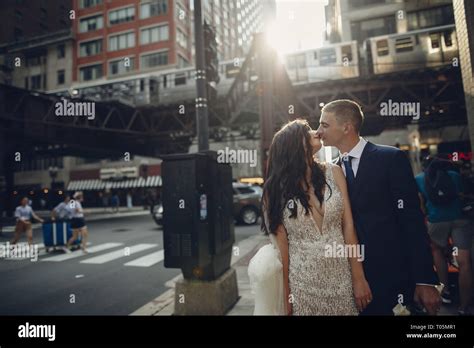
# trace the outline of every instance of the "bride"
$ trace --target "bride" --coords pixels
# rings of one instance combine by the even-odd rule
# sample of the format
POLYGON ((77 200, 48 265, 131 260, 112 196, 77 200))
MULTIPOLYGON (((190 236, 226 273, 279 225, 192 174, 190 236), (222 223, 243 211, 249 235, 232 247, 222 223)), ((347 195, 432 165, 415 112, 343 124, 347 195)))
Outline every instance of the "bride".
POLYGON ((262 207, 263 215, 262 230, 270 236, 271 243, 261 248, 250 262, 248 271, 252 288, 255 294, 255 315, 356 315, 365 308, 372 299, 371 291, 365 277, 362 265, 363 255, 341 255, 330 249, 338 245, 350 250, 345 245, 357 246, 358 242, 354 227, 345 178, 340 166, 329 163, 319 163, 312 158, 322 147, 319 137, 305 120, 295 120, 287 124, 275 134, 269 152, 266 181, 264 186, 262 207))

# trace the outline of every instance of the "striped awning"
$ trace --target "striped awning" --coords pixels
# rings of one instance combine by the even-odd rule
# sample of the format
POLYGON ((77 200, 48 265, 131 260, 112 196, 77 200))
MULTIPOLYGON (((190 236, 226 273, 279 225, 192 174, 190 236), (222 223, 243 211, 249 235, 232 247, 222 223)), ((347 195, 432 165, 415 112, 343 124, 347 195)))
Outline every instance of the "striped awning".
POLYGON ((67 187, 67 191, 77 191, 113 189, 127 189, 131 188, 154 187, 162 187, 162 180, 161 176, 150 176, 146 178, 141 177, 133 179, 124 180, 118 181, 106 181, 98 179, 78 180, 74 180, 70 181, 67 187))

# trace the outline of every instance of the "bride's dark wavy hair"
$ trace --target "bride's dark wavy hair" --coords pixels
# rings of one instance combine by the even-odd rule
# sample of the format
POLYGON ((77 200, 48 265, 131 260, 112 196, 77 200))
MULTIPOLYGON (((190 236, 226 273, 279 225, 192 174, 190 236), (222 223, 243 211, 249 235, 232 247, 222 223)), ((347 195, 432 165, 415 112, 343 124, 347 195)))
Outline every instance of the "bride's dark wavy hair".
MULTIPOLYGON (((331 190, 325 179, 325 175, 321 165, 314 160, 311 151, 311 128, 306 120, 297 119, 284 125, 274 136, 269 150, 265 182, 263 190, 262 207, 263 216, 261 230, 267 234, 276 234, 276 230, 281 223, 286 202, 291 199, 299 199, 305 210, 305 215, 309 214, 309 195, 304 191, 303 181, 309 187, 306 175, 308 163, 311 163, 311 178, 315 194, 321 205, 324 199, 323 190, 326 185, 331 190), (265 213, 268 220, 266 224, 265 213)), ((291 212, 290 217, 297 218, 297 208, 296 203, 290 208, 291 212)))

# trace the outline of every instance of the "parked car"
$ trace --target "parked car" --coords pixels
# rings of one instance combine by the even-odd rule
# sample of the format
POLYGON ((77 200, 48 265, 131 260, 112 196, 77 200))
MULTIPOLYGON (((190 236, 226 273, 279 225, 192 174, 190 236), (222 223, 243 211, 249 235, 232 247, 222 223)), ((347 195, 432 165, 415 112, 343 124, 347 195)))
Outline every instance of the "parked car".
MULTIPOLYGON (((260 213, 260 205, 262 194, 262 189, 261 187, 248 184, 238 183, 233 183, 233 215, 237 222, 247 225, 251 225, 257 223, 260 213)), ((161 203, 151 206, 150 211, 155 222, 161 227, 163 223, 163 207, 161 203)))
POLYGON ((249 184, 237 183, 233 183, 234 198, 233 211, 234 216, 238 223, 248 225, 256 224, 261 213, 260 211, 260 207, 262 195, 262 188, 258 186, 254 186, 249 184))

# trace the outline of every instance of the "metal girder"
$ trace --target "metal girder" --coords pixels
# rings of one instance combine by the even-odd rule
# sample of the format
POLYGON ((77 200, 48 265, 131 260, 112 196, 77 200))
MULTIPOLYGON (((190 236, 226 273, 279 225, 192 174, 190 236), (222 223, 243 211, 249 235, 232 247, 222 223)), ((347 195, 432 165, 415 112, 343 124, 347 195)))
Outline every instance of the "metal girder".
MULTIPOLYGON (((354 100, 361 105, 366 116, 366 124, 384 123, 389 127, 403 126, 407 123, 407 119, 383 118, 379 117, 380 104, 387 99, 388 94, 395 102, 397 98, 401 101, 419 102, 422 108, 423 115, 418 123, 426 127, 429 123, 441 125, 465 121, 464 102, 462 84, 459 69, 458 68, 431 69, 400 74, 391 74, 358 79, 327 81, 323 82, 296 86, 296 92, 301 103, 314 119, 319 119, 321 110, 320 103, 327 103, 336 99, 347 98, 354 100), (431 109, 437 111, 446 109, 446 113, 434 114, 431 109)), ((384 128, 375 127, 380 131, 384 128)))

